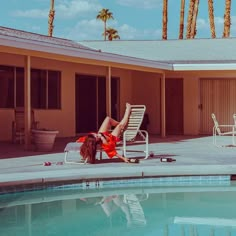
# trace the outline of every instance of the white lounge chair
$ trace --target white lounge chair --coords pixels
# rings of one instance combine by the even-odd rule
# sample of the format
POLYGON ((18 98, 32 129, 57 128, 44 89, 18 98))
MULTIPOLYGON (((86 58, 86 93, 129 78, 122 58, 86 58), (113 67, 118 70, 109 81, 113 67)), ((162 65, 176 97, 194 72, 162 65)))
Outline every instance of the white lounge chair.
MULTIPOLYGON (((139 227, 146 226, 146 220, 144 212, 142 207, 138 198, 135 194, 125 194, 124 197, 124 201, 127 205, 129 210, 130 215, 130 219, 129 226, 132 227, 139 227)), ((148 199, 148 194, 147 197, 148 199)))
MULTIPOLYGON (((65 155, 64 156, 64 163, 69 164, 86 164, 88 162, 88 158, 87 158, 84 160, 82 160, 82 157, 80 155, 80 148, 83 143, 73 142, 71 142, 67 144, 64 150, 65 155), (76 161, 70 160, 68 158, 68 154, 71 153, 75 153, 77 154, 76 157, 77 160, 76 161)), ((102 158, 102 152, 101 148, 97 148, 97 152, 100 152, 100 161, 102 158)))
MULTIPOLYGON (((144 152, 145 154, 145 158, 146 160, 149 156, 148 146, 149 144, 149 136, 147 131, 145 130, 140 130, 141 125, 143 120, 146 109, 146 105, 131 105, 131 111, 128 122, 121 138, 122 140, 120 144, 121 145, 122 145, 123 150, 123 154, 126 158, 127 156, 127 152, 131 151, 134 152, 144 152), (137 143, 145 144, 143 150, 132 150, 128 149, 128 145, 132 143, 132 144, 137 143)), ((76 164, 81 164, 81 162, 79 161, 72 161, 68 160, 68 154, 71 152, 76 152, 79 154, 81 143, 73 142, 69 142, 66 146, 64 150, 65 154, 64 161, 65 163, 76 164)), ((100 161, 102 158, 102 151, 99 147, 98 151, 100 152, 100 161)), ((82 164, 87 163, 86 159, 82 164)))
POLYGON ((147 131, 145 130, 141 130, 140 128, 143 121, 144 115, 146 110, 146 106, 144 105, 131 105, 131 112, 130 114, 128 123, 123 134, 123 140, 122 138, 123 148, 123 154, 126 158, 127 156, 127 152, 131 150, 129 148, 128 150, 128 145, 132 143, 132 144, 137 143, 141 143, 145 145, 143 151, 140 151, 145 153, 145 158, 143 159, 147 159, 149 156, 148 146, 149 144, 149 136, 147 131))
POLYGON ((214 123, 213 132, 213 144, 219 147, 221 146, 222 147, 224 145, 218 145, 217 142, 217 136, 232 136, 232 145, 235 146, 235 140, 236 130, 236 126, 234 125, 219 125, 219 124, 214 113, 212 113, 212 118, 214 123))

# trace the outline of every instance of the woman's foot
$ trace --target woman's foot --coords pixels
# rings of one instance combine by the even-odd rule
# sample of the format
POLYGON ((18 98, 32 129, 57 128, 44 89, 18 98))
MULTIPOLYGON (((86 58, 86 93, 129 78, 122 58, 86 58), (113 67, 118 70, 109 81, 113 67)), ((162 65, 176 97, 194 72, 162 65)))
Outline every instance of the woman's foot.
POLYGON ((126 103, 126 108, 130 113, 131 109, 131 105, 128 103, 126 103))

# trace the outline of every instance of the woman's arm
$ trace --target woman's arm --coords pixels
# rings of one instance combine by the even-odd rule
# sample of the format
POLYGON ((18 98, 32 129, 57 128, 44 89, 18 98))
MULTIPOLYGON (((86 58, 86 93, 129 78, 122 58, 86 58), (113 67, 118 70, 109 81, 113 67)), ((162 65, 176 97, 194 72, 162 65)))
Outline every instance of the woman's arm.
POLYGON ((117 157, 123 160, 124 162, 129 163, 129 159, 125 157, 124 157, 121 155, 117 153, 116 156, 117 157))

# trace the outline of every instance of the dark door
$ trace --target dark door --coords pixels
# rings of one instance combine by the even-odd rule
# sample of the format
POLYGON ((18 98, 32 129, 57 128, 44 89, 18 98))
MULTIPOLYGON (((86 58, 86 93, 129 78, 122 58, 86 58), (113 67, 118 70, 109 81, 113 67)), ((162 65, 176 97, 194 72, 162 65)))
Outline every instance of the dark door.
POLYGON ((179 135, 183 134, 183 80, 181 79, 166 79, 166 130, 166 134, 175 134, 179 135))
POLYGON ((120 118, 119 109, 120 103, 119 105, 120 98, 119 100, 119 95, 120 81, 118 77, 112 77, 111 82, 111 113, 112 118, 113 118, 117 120, 121 119, 120 118))
MULTIPOLYGON (((104 76, 79 75, 76 75, 75 89, 76 99, 75 103, 76 109, 76 133, 85 133, 98 130, 101 124, 106 116, 106 80, 104 76)), ((112 78, 111 83, 111 106, 112 117, 119 120, 119 109, 118 111, 119 103, 119 78, 112 78)))
POLYGON ((76 100, 75 104, 76 106, 76 133, 84 133, 97 130, 96 119, 97 121, 97 114, 96 101, 97 95, 96 84, 97 78, 93 76, 83 75, 77 75, 76 78, 75 88, 76 100))

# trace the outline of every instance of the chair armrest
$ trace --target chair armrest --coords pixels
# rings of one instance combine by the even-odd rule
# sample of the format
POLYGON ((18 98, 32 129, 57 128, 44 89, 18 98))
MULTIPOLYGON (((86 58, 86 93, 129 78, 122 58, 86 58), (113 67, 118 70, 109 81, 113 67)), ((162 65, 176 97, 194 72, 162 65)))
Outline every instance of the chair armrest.
POLYGON ((218 125, 218 127, 232 127, 232 128, 236 126, 234 125, 218 125))

